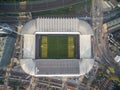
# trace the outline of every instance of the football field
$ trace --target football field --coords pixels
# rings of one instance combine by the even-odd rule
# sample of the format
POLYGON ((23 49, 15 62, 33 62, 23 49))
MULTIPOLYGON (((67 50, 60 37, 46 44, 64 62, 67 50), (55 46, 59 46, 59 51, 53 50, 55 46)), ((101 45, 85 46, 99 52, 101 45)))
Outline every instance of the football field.
POLYGON ((40 39, 39 43, 40 41, 39 48, 39 52, 40 58, 51 59, 66 59, 75 58, 76 56, 76 48, 77 50, 76 45, 77 43, 76 42, 77 40, 76 39, 77 37, 73 35, 41 35, 39 41, 40 39))

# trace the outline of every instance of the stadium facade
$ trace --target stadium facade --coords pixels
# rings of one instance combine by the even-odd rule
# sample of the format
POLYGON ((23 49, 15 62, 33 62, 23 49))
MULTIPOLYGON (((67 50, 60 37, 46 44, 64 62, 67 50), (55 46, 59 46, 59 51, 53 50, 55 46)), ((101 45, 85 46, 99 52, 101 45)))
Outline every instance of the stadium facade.
POLYGON ((52 17, 52 18, 41 17, 30 21, 23 26, 22 31, 22 36, 23 34, 22 41, 22 56, 20 60, 20 63, 23 70, 27 73, 31 75, 36 77, 55 76, 78 76, 83 75, 87 73, 92 69, 94 62, 92 51, 92 46, 93 48, 92 42, 92 38, 93 34, 91 26, 86 22, 76 17, 72 18, 56 18, 52 17), (55 56, 60 55, 61 57, 62 58, 55 56), (35 57, 38 55, 40 57, 35 57), (40 56, 40 52, 42 53, 40 56), (64 50, 61 49, 65 48, 64 49, 64 50), (68 57, 65 56, 68 55, 68 57), (60 48, 55 48, 58 47, 60 48), (52 57, 50 56, 53 55, 52 57), (66 42, 65 40, 66 38, 66 42))

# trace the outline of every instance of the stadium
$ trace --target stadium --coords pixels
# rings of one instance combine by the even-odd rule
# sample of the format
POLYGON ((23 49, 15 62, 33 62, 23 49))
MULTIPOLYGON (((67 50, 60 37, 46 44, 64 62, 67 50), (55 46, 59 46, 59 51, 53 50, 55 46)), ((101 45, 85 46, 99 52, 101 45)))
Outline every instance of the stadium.
POLYGON ((36 55, 35 58, 38 59, 66 59, 79 58, 78 41, 79 43, 78 35, 62 34, 40 34, 40 33, 38 34, 37 32, 36 37, 36 43, 34 44, 36 44, 35 48, 36 46, 35 55, 36 55))
POLYGON ((92 38, 93 34, 92 29, 88 23, 76 17, 70 18, 58 18, 54 17, 48 18, 41 17, 30 21, 25 24, 22 29, 22 46, 21 44, 22 50, 21 49, 22 56, 20 62, 22 69, 27 73, 31 75, 36 77, 55 76, 78 76, 83 75, 87 73, 92 69, 94 62, 92 48, 93 47, 92 42, 92 38))

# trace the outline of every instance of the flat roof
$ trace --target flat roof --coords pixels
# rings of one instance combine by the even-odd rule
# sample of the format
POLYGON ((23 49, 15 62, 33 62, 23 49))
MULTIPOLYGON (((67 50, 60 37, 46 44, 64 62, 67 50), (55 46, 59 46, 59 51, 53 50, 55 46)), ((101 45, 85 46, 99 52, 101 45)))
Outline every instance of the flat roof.
POLYGON ((43 59, 31 60, 33 59, 21 59, 20 62, 22 68, 26 73, 36 77, 41 77, 45 76, 44 77, 48 76, 52 77, 53 76, 68 76, 66 77, 77 76, 84 75, 84 74, 89 72, 92 68, 94 63, 94 59, 80 59, 82 60, 74 59, 69 59, 71 60, 65 59, 59 60, 51 59, 47 60, 43 59))
POLYGON ((50 74, 50 75, 54 74, 54 75, 58 74, 62 74, 66 75, 67 74, 79 74, 80 73, 79 66, 79 60, 69 60, 65 59, 59 60, 52 59, 46 60, 43 59, 39 61, 38 59, 36 62, 36 67, 35 65, 36 73, 35 71, 36 75, 43 75, 50 74))
POLYGON ((92 50, 91 37, 90 35, 80 35, 80 58, 92 58, 92 50))

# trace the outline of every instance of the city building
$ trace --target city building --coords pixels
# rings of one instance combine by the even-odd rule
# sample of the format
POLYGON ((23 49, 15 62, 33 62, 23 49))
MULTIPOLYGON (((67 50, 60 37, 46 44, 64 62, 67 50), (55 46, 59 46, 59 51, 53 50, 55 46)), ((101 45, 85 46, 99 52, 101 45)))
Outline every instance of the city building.
POLYGON ((75 90, 75 88, 71 87, 67 87, 67 89, 65 90, 75 90))
POLYGON ((106 1, 104 1, 102 2, 103 6, 103 11, 108 11, 112 10, 112 6, 106 1))
POLYGON ((11 59, 14 49, 14 45, 15 41, 16 40, 14 34, 13 36, 11 32, 10 34, 10 32, 6 30, 1 28, 2 27, 10 28, 8 24, 0 24, 0 68, 6 68, 8 64, 9 66, 11 59))
POLYGON ((93 34, 91 26, 86 22, 76 17, 70 18, 60 18, 54 17, 50 18, 45 17, 41 17, 30 21, 23 26, 22 31, 21 45, 22 49, 21 50, 22 56, 20 60, 20 63, 23 70, 27 73, 31 75, 36 77, 55 76, 78 76, 83 75, 87 73, 92 69, 94 62, 93 56, 93 52, 92 48, 93 48, 92 42, 92 38, 93 34))
POLYGON ((120 17, 117 18, 106 23, 107 25, 108 32, 112 32, 118 30, 120 26, 120 17))
POLYGON ((120 56, 118 55, 116 55, 114 59, 116 63, 117 61, 117 63, 120 62, 120 56))

